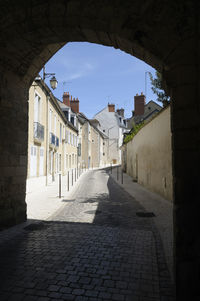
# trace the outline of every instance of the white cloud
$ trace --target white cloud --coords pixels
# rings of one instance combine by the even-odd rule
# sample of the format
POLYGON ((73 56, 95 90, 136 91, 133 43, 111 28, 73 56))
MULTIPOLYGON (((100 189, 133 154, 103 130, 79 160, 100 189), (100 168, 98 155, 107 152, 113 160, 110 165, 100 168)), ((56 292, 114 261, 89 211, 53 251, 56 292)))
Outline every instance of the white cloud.
POLYGON ((96 68, 96 65, 91 63, 92 62, 85 62, 79 59, 66 59, 58 62, 56 63, 60 65, 59 68, 60 78, 63 80, 72 80, 84 77, 89 75, 93 73, 96 68))

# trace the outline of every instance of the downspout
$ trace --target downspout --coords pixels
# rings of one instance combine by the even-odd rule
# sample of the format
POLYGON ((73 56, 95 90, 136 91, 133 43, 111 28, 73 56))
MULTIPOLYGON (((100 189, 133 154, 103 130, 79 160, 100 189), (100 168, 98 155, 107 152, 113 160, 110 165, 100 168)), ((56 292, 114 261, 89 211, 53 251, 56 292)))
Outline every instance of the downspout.
POLYGON ((48 170, 49 154, 49 140, 48 127, 49 123, 48 119, 49 121, 48 114, 49 110, 48 105, 50 96, 48 95, 46 98, 46 186, 48 186, 48 170))

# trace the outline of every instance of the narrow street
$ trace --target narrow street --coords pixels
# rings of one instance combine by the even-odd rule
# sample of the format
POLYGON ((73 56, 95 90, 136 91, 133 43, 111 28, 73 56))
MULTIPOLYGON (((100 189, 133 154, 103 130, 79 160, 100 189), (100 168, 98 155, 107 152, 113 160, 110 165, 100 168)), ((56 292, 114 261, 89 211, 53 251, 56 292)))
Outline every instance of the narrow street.
POLYGON ((154 217, 145 217, 145 209, 131 196, 116 183, 106 170, 95 170, 88 172, 84 179, 78 184, 77 188, 70 197, 63 200, 63 205, 46 221, 34 221, 7 230, 0 232, 0 269, 1 273, 0 290, 0 300, 50 300, 101 301, 105 300, 130 301, 174 300, 172 287, 160 236, 154 222, 154 217))

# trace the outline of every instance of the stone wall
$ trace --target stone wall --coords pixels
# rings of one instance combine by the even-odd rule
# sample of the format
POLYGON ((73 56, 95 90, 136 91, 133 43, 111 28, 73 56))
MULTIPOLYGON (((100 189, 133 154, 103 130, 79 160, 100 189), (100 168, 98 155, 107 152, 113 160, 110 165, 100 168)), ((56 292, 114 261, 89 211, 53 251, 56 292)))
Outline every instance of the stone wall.
POLYGON ((153 191, 161 195, 168 200, 172 201, 172 151, 171 140, 170 117, 170 105, 168 107, 160 112, 155 118, 145 125, 127 145, 123 150, 122 158, 126 158, 127 163, 123 159, 123 169, 126 169, 128 174, 133 177, 133 180, 153 191))
POLYGON ((1 225, 18 223, 26 219, 25 191, 27 156, 27 130, 28 126, 27 111, 28 88, 30 84, 46 62, 64 45, 70 41, 86 41, 114 47, 122 50, 148 63, 162 73, 164 81, 163 83, 172 100, 172 142, 174 218, 175 249, 176 293, 177 300, 199 300, 200 294, 200 284, 199 261, 200 247, 199 230, 200 226, 199 211, 199 188, 200 176, 199 172, 200 160, 200 59, 200 20, 199 16, 200 6, 199 1, 176 1, 172 0, 162 1, 154 1, 80 0, 34 1, 26 0, 16 1, 0 0, 0 71, 0 149, 1 153, 0 162, 0 219, 1 225))

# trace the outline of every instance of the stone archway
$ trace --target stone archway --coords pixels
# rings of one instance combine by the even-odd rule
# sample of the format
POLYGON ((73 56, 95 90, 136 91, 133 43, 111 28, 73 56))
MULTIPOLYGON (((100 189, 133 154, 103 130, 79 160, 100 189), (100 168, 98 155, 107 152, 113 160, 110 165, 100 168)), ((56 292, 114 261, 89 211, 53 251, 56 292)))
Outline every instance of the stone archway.
POLYGON ((175 258, 177 289, 177 299, 182 301, 186 298, 199 296, 200 292, 197 284, 200 280, 199 271, 199 252, 200 244, 198 231, 199 227, 198 201, 200 138, 200 127, 199 116, 200 110, 199 87, 200 83, 199 76, 199 15, 200 11, 198 1, 131 1, 112 0, 108 1, 88 0, 62 0, 50 1, 46 0, 36 1, 27 0, 13 1, 0 1, 0 71, 0 138, 1 164, 0 185, 1 189, 0 214, 1 224, 14 224, 24 221, 26 217, 25 196, 25 187, 27 156, 27 110, 28 88, 34 77, 49 58, 66 43, 70 41, 86 41, 116 47, 143 60, 163 73, 166 85, 172 99, 172 120, 174 195, 175 208, 174 212, 175 230, 175 258))

